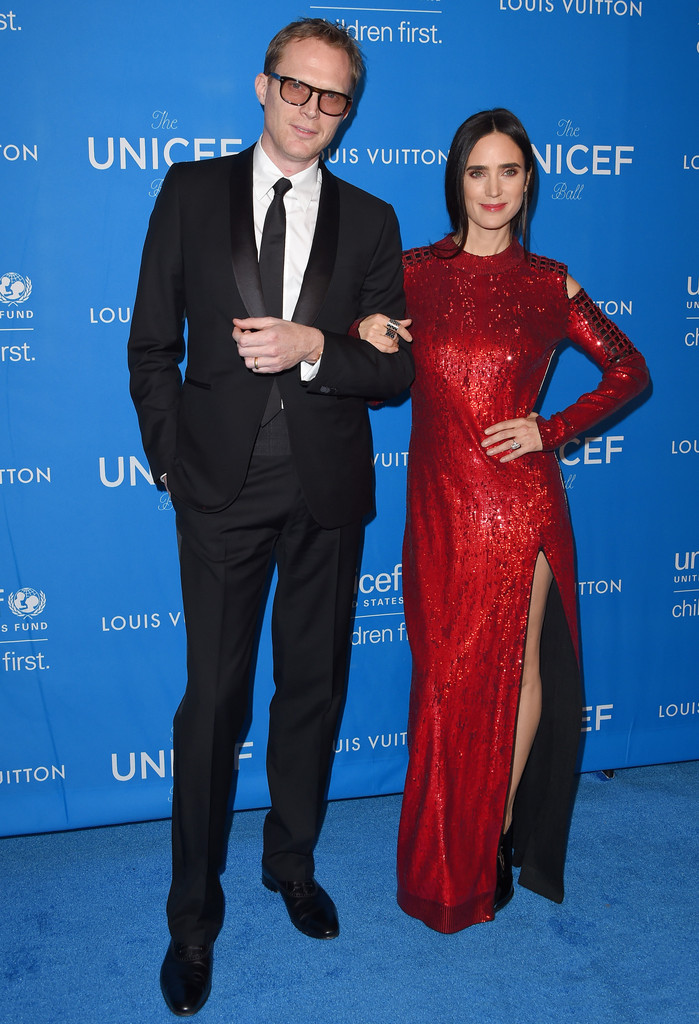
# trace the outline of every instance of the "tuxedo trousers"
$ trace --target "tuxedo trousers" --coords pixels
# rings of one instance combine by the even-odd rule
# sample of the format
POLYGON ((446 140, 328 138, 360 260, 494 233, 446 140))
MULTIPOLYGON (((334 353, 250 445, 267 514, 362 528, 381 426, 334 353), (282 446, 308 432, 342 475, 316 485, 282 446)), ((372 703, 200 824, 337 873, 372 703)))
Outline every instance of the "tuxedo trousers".
POLYGON ((180 567, 187 640, 187 688, 173 720, 174 776, 172 832, 173 874, 167 908, 170 931, 175 942, 204 946, 215 939, 223 922, 224 901, 220 878, 225 852, 229 800, 238 743, 248 713, 253 652, 272 559, 276 558, 278 577, 271 617, 275 692, 270 705, 267 768, 271 807, 264 824, 263 866, 279 880, 305 880, 314 877, 313 853, 320 826, 337 723, 345 695, 351 612, 362 523, 324 530, 311 516, 290 457, 254 454, 242 492, 228 508, 214 513, 197 512, 173 498, 180 541, 180 567))

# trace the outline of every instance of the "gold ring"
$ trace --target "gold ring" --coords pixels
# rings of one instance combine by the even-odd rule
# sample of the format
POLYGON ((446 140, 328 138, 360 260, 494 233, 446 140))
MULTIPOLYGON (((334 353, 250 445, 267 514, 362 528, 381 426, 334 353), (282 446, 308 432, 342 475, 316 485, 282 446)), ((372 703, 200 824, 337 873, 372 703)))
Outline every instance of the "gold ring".
POLYGON ((254 359, 253 366, 253 370, 257 371, 259 368, 258 363, 258 359, 257 355, 254 359))

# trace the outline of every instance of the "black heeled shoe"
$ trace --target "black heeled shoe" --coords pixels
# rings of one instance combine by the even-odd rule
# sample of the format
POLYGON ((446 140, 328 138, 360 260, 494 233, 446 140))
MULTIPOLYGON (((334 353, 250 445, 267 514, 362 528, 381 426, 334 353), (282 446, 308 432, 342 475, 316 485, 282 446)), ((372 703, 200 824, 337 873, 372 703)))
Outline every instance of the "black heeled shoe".
POLYGON ((494 897, 494 912, 496 913, 504 907, 512 898, 514 894, 512 867, 512 824, 509 829, 501 835, 497 856, 497 879, 494 897))

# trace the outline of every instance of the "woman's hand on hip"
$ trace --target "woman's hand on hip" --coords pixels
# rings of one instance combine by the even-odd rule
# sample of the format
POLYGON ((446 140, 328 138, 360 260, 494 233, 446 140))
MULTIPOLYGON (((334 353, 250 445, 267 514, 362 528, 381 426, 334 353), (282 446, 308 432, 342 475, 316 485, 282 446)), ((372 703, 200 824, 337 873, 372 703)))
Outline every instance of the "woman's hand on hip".
POLYGON ((542 442, 537 423, 538 415, 534 412, 525 418, 519 418, 503 421, 490 426, 484 430, 485 436, 481 443, 491 457, 501 455, 500 462, 507 462, 520 457, 525 454, 542 450, 542 442))

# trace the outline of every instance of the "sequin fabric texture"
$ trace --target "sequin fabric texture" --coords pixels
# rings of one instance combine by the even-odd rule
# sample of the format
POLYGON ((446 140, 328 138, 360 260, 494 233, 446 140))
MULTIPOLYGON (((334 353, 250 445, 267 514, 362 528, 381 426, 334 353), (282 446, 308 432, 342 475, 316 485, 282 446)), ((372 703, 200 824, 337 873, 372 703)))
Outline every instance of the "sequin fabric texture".
MULTIPOLYGON (((517 241, 497 256, 479 257, 457 251, 449 238, 432 247, 408 251, 404 257, 408 313, 413 319, 416 378, 412 392, 413 418, 408 477, 408 512, 404 551, 404 601, 413 665, 409 729, 410 756, 401 818, 398 853, 398 901, 404 910, 439 931, 452 932, 493 917, 497 851, 510 774, 531 582, 538 552, 542 549, 551 567, 564 613, 560 618, 576 651, 578 641, 572 537, 565 493, 554 449, 581 433, 643 389, 647 380, 645 362, 626 337, 581 291, 571 301, 566 294, 566 266, 542 257, 526 256, 517 241), (583 349, 603 370, 600 386, 548 420, 538 420, 544 449, 503 464, 481 447, 485 427, 507 419, 527 416, 534 408, 553 353, 566 336, 583 349)), ((553 899, 562 899, 562 864, 528 862, 528 853, 546 845, 546 828, 566 826, 546 819, 567 814, 547 806, 545 790, 528 822, 519 827, 521 883, 553 899)), ((580 731, 579 713, 568 726, 566 769, 571 775, 580 731)))

